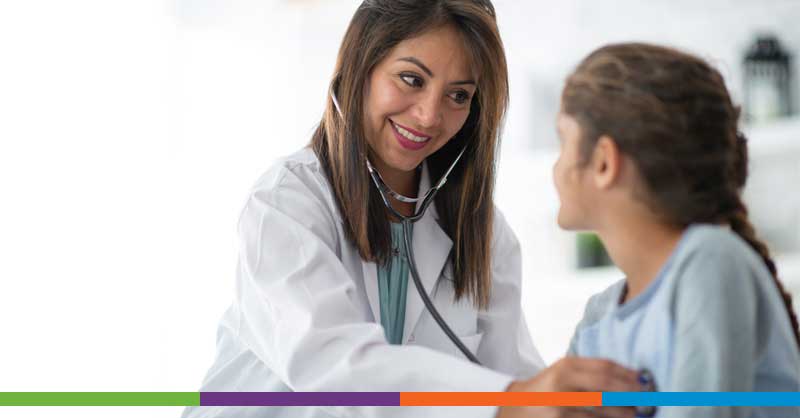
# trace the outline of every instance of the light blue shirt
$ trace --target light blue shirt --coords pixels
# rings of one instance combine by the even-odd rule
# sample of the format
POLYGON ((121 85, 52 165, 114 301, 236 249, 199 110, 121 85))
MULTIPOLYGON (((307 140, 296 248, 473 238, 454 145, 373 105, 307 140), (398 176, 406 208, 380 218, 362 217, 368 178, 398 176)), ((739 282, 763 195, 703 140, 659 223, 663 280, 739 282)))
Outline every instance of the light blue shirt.
POLYGON ((402 224, 391 222, 393 255, 386 265, 379 265, 377 270, 380 305, 380 318, 387 340, 392 344, 402 344, 405 319, 405 310, 409 269, 408 259, 403 242, 403 235, 402 224))
MULTIPOLYGON (((570 345, 569 354, 585 357, 606 358, 633 369, 649 369, 655 377, 658 391, 779 391, 794 392, 800 390, 800 353, 783 300, 769 272, 761 259, 746 242, 728 228, 708 225, 695 225, 688 228, 658 275, 643 293, 623 304, 619 304, 625 285, 624 279, 590 299, 570 345)), ((657 417, 800 417, 800 407, 782 408, 660 407, 657 417)))

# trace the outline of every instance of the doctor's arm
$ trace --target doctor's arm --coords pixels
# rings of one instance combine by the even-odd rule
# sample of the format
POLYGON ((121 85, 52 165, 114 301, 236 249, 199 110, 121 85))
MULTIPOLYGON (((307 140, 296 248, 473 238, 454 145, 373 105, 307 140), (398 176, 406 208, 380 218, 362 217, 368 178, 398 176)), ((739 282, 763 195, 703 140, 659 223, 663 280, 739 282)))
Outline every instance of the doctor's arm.
MULTIPOLYGON (((478 353, 479 359, 489 367, 516 376, 517 380, 511 383, 505 390, 511 392, 607 391, 634 391, 639 389, 636 373, 607 360, 567 357, 546 368, 533 343, 521 307, 521 254, 519 242, 500 211, 496 210, 495 217, 492 262, 492 292, 489 308, 479 315, 479 326, 485 334, 478 353)), ((591 412, 581 408, 517 407, 504 407, 499 410, 497 418, 535 417, 539 418, 560 417, 634 417, 633 408, 602 408, 591 412)))

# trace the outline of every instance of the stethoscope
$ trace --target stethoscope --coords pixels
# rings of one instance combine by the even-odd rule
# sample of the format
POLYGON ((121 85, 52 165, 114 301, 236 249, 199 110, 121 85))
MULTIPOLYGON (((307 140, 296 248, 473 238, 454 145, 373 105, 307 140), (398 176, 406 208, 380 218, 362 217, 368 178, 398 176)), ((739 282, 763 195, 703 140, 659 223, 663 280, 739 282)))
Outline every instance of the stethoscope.
MULTIPOLYGON (((409 263, 409 269, 417 291, 427 309, 439 326, 456 346, 471 362, 480 365, 479 361, 452 330, 441 316, 428 296, 421 281, 415 262, 411 241, 411 227, 413 223, 421 219, 437 193, 446 182, 447 178, 466 150, 466 145, 459 153, 437 183, 423 195, 415 198, 408 197, 394 191, 385 183, 377 170, 373 167, 368 158, 365 159, 368 171, 379 193, 384 204, 394 216, 401 220, 404 245, 409 263), (405 216, 393 208, 387 195, 399 201, 406 203, 413 203, 422 202, 412 216, 405 216)), ((655 378, 649 370, 643 369, 639 371, 638 379, 643 391, 656 391, 655 378)), ((657 410, 655 407, 636 407, 636 418, 649 418, 654 417, 657 410)), ((332 101, 340 117, 344 118, 335 94, 331 92, 332 101)))
MULTIPOLYGON (((641 386, 643 392, 653 392, 657 391, 656 383, 654 375, 646 368, 644 369, 640 369, 638 376, 638 382, 641 386)), ((635 418, 650 418, 654 417, 657 411, 657 407, 653 406, 637 406, 635 409, 635 418)))
MULTIPOLYGON (((469 350, 452 330, 441 316, 430 299, 420 279, 415 260, 411 240, 411 225, 423 217, 427 209, 433 201, 435 196, 446 182, 447 178, 466 150, 466 145, 459 153, 437 183, 424 194, 415 198, 405 196, 392 190, 383 180, 379 173, 370 163, 369 158, 365 158, 368 171, 379 193, 384 204, 394 216, 401 220, 405 252, 408 256, 409 268, 416 289, 426 308, 446 335, 467 358, 472 362, 479 365, 481 364, 473 353, 469 350), (405 203, 421 203, 412 216, 405 216, 394 209, 389 200, 388 196, 405 203)), ((331 91, 330 95, 334 105, 340 117, 344 117, 335 94, 331 91)))

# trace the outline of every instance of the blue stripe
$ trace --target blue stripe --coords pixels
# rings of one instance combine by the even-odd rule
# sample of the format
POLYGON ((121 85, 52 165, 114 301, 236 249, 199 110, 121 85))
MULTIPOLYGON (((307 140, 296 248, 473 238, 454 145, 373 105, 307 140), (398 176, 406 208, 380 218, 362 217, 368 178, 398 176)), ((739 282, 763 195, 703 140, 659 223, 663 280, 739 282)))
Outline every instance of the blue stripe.
POLYGON ((795 392, 602 392, 602 406, 800 406, 800 392, 795 392))

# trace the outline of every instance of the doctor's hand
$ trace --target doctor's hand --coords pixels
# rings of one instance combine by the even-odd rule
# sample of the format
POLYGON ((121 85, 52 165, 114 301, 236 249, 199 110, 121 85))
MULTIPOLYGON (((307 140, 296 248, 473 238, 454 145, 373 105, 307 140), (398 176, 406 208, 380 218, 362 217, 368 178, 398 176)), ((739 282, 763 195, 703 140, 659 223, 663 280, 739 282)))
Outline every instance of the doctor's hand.
MULTIPOLYGON (((565 357, 528 380, 514 382, 505 390, 509 392, 574 392, 585 391, 600 392, 623 391, 637 391, 641 390, 636 372, 607 360, 572 357, 565 357)), ((600 407, 594 408, 572 407, 504 407, 499 408, 496 418, 574 418, 606 417, 613 418, 635 418, 635 410, 631 407, 600 407)))

